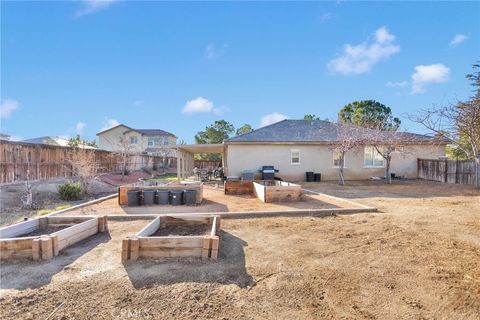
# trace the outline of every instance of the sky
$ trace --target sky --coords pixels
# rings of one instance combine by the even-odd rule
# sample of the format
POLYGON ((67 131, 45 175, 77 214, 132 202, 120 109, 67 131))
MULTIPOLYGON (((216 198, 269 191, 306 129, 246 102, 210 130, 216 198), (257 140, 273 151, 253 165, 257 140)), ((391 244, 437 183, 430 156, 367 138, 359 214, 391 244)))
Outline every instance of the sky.
POLYGON ((134 128, 161 129, 171 132, 188 143, 193 143, 195 134, 218 119, 224 119, 239 127, 247 122, 256 128, 287 118, 300 119, 305 114, 314 114, 323 119, 336 120, 338 112, 344 105, 356 100, 374 99, 390 107, 394 115, 401 117, 403 130, 426 133, 422 127, 408 120, 408 116, 423 108, 451 103, 470 96, 473 91, 464 75, 472 71, 471 65, 480 59, 480 2, 180 2, 91 0, 87 1, 1 1, 1 96, 0 131, 18 140, 42 136, 72 136, 79 134, 91 141, 100 130, 122 123, 134 128))

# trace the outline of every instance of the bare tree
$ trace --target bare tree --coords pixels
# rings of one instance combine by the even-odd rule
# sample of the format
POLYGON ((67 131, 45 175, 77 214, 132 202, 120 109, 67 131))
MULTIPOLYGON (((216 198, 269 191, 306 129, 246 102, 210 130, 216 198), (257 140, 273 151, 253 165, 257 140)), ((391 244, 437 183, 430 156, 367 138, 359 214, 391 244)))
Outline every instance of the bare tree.
POLYGON ((24 208, 29 209, 33 209, 34 207, 33 199, 32 186, 30 182, 30 169, 27 169, 27 173, 25 183, 25 190, 21 196, 20 199, 22 203, 24 208))
MULTIPOLYGON (((439 107, 434 107, 422 110, 419 115, 409 116, 412 120, 422 125, 440 137, 450 142, 456 149, 460 150, 471 159, 475 159, 476 165, 476 186, 480 188, 479 166, 480 168, 480 72, 477 71, 472 74, 467 75, 467 78, 472 81, 475 94, 466 101, 458 101, 447 106, 439 107)), ((480 64, 474 64, 474 70, 480 70, 480 64)))
POLYGON ((163 173, 165 172, 165 168, 167 164, 168 157, 172 154, 172 149, 170 145, 167 145, 163 144, 159 146, 158 147, 156 152, 162 159, 162 169, 163 173))
POLYGON ((380 123, 376 126, 371 128, 364 129, 362 135, 362 140, 365 146, 372 146, 380 156, 384 159, 385 165, 385 178, 388 184, 392 183, 390 171, 392 158, 394 152, 400 151, 400 147, 404 147, 407 139, 406 133, 398 132, 399 125, 387 127, 382 123, 380 123))
POLYGON ((72 176, 78 177, 85 191, 88 192, 90 182, 97 177, 101 169, 100 163, 97 161, 95 153, 91 150, 80 148, 73 148, 70 154, 68 161, 71 167, 72 172, 72 176))
POLYGON ((130 142, 130 140, 126 138, 128 137, 122 136, 116 144, 115 148, 114 148, 113 152, 121 157, 122 161, 122 166, 121 168, 122 172, 122 176, 121 180, 123 181, 126 171, 127 173, 129 162, 130 164, 131 157, 134 155, 136 146, 130 142))
POLYGON ((131 159, 137 152, 138 145, 133 143, 128 136, 122 135, 120 138, 112 140, 105 138, 110 145, 113 154, 119 156, 121 159, 121 171, 122 176, 121 180, 123 181, 125 175, 128 170, 131 159))
POLYGON ((335 142, 331 143, 329 147, 332 151, 337 153, 339 155, 338 162, 339 182, 340 186, 345 184, 344 170, 345 164, 345 157, 347 153, 357 147, 361 144, 361 128, 351 126, 347 123, 339 123, 341 122, 335 124, 337 134, 337 138, 335 142))

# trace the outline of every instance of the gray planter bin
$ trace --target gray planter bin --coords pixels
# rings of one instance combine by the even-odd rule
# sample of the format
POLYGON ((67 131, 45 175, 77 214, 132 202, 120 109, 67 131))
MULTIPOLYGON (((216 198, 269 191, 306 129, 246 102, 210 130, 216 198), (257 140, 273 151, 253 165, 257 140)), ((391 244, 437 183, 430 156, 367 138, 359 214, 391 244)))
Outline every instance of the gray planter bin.
POLYGON ((143 190, 143 203, 146 207, 148 205, 152 205, 154 204, 155 194, 155 190, 143 190))
POLYGON ((157 190, 156 192, 157 196, 156 199, 156 203, 160 205, 168 205, 169 201, 170 193, 170 191, 166 190, 157 190))
POLYGON ((171 190, 170 193, 170 204, 173 205, 181 205, 182 203, 182 198, 183 190, 171 190))
POLYGON ((129 207, 135 206, 139 206, 139 198, 140 192, 137 190, 129 190, 131 191, 127 191, 127 198, 128 202, 127 202, 129 207))
POLYGON ((188 206, 195 206, 196 204, 196 195, 197 191, 195 190, 184 190, 183 193, 183 204, 187 205, 188 206))

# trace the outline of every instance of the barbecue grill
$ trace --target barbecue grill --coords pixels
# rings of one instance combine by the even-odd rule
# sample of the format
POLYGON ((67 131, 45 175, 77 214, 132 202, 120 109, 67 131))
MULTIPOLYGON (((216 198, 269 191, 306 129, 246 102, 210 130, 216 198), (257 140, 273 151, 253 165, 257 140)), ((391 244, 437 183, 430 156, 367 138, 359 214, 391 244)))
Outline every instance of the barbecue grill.
POLYGON ((258 171, 262 173, 262 180, 274 180, 275 178, 275 173, 278 172, 279 172, 279 170, 274 168, 274 166, 262 166, 262 169, 258 171))

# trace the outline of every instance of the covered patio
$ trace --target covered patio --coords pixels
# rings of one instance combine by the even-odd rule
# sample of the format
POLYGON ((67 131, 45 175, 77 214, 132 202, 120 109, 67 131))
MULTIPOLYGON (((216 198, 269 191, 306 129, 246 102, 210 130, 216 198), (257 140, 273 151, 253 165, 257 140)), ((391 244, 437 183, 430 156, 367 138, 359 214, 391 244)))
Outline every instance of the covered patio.
POLYGON ((178 180, 185 179, 193 175, 194 163, 194 154, 214 154, 221 154, 222 158, 222 166, 226 171, 226 159, 225 146, 222 144, 193 144, 191 145, 179 145, 176 147, 177 163, 177 176, 178 180))

